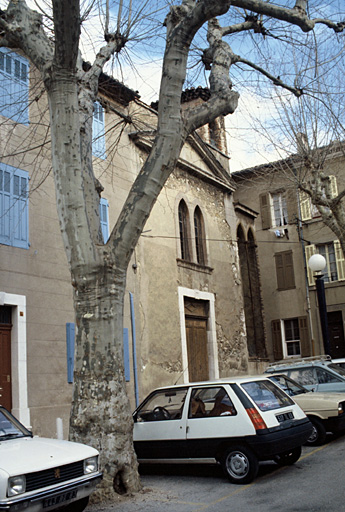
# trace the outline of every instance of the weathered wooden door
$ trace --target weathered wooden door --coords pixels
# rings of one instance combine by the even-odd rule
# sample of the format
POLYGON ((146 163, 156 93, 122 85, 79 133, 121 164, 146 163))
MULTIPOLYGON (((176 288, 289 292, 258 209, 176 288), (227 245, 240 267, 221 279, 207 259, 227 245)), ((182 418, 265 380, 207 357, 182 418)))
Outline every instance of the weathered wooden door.
POLYGON ((327 313, 328 326, 330 345, 330 350, 332 358, 340 358, 345 357, 345 346, 344 331, 342 313, 341 311, 336 311, 327 313))
POLYGON ((12 400, 11 377, 11 325, 0 325, 0 404, 10 411, 12 407, 12 400))
POLYGON ((204 301, 200 301, 189 299, 185 299, 185 312, 186 334, 188 361, 189 381, 192 382, 205 380, 209 380, 209 362, 207 336, 207 324, 208 320, 207 311, 207 303, 204 301))

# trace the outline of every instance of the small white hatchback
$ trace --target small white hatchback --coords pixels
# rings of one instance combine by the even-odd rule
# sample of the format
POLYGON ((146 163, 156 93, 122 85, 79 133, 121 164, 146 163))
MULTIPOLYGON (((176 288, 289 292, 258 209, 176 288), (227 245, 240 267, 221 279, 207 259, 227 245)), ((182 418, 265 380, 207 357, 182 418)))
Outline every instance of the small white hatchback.
POLYGON ((273 460, 282 465, 292 464, 299 459, 302 445, 306 442, 312 431, 312 425, 300 407, 281 389, 267 377, 241 377, 209 382, 192 383, 157 389, 150 394, 134 412, 134 445, 139 461, 143 463, 192 462, 216 462, 220 463, 231 482, 241 484, 250 482, 256 477, 260 460, 273 460))
POLYGON ((81 512, 87 505, 89 497, 102 477, 98 464, 99 455, 97 450, 82 444, 59 440, 35 437, 5 409, 0 406, 0 511, 33 512, 60 510, 67 512, 81 512))

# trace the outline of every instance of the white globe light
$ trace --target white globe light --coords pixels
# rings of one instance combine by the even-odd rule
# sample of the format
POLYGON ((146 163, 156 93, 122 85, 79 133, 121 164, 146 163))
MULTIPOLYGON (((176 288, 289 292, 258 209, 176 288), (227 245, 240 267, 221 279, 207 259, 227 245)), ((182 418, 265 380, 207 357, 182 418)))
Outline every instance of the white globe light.
POLYGON ((326 266, 326 259, 320 254, 315 254, 310 257, 310 258, 308 262, 308 265, 310 269, 314 272, 321 272, 326 266))

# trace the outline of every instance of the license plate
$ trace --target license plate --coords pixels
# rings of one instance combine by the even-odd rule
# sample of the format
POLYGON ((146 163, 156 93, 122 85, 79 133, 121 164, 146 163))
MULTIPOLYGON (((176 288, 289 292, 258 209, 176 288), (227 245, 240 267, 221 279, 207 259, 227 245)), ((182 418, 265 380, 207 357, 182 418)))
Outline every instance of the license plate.
POLYGON ((44 498, 43 504, 43 508, 46 508, 57 505, 62 504, 67 501, 76 497, 77 495, 77 491, 78 490, 74 489, 61 494, 58 494, 45 499, 44 498))
POLYGON ((288 413, 284 413, 277 415, 276 416, 276 417, 279 423, 281 423, 288 420, 294 419, 294 417, 293 412, 286 412, 288 413))

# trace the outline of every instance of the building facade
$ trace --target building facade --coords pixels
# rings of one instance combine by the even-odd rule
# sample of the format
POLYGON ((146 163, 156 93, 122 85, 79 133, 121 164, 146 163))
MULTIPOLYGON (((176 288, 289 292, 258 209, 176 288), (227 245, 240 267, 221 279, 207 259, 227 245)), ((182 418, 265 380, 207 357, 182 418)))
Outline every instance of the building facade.
MULTIPOLYGON (((325 349, 320 320, 320 313, 314 276, 308 265, 309 258, 316 253, 322 254, 326 259, 327 264, 323 274, 325 291, 327 320, 329 336, 330 354, 333 358, 345 356, 344 324, 345 318, 345 262, 339 241, 331 230, 324 224, 318 211, 311 203, 308 195, 299 191, 296 185, 296 169, 305 174, 300 159, 296 156, 289 159, 237 172, 232 175, 237 185, 235 199, 255 212, 255 242, 260 271, 262 296, 268 352, 268 356, 271 361, 295 357, 303 357, 324 354, 325 349)), ((333 196, 345 188, 344 155, 340 149, 327 152, 323 170, 330 180, 333 196)), ((240 222, 240 231, 245 233, 248 228, 246 223, 240 222)), ((244 239, 245 244, 250 245, 249 237, 238 235, 244 239)))
MULTIPOLYGON (((254 348, 247 345, 240 263, 237 242, 237 213, 251 219, 252 211, 235 206, 233 198, 235 184, 229 173, 228 162, 221 121, 191 136, 183 148, 177 167, 160 194, 134 253, 128 270, 124 325, 124 360, 128 390, 133 406, 156 386, 258 371, 261 359, 267 355, 261 325, 260 358, 256 357, 254 348)), ((32 65, 23 57, 4 48, 0 48, 0 326, 1 402, 38 435, 55 436, 58 418, 63 419, 63 436, 67 437, 73 381, 73 362, 75 329, 70 276, 59 227, 50 158, 49 118, 44 90, 32 65)), ((157 118, 155 109, 143 103, 138 95, 110 77, 101 76, 99 101, 95 104, 93 124, 93 158, 97 177, 103 188, 100 210, 101 224, 105 243, 117 219, 129 190, 149 150, 157 118)), ((186 93, 185 101, 204 101, 202 89, 186 93)))

